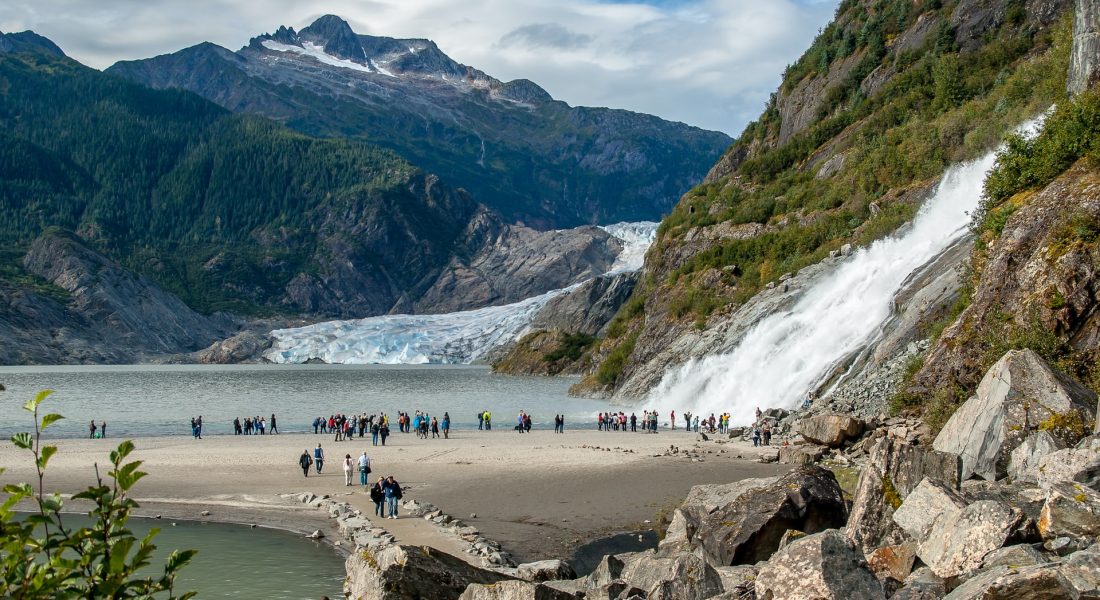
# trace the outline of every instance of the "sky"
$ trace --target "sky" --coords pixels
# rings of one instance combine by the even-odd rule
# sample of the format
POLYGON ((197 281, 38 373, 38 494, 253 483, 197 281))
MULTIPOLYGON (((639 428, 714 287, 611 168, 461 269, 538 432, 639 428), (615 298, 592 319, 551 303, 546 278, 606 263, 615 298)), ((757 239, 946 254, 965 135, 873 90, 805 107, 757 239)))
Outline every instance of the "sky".
POLYGON ((252 37, 285 26, 301 29, 321 14, 339 14, 360 34, 433 39, 452 58, 503 80, 526 78, 535 81, 558 99, 573 105, 606 106, 648 113, 735 136, 760 113, 770 93, 776 89, 784 67, 797 59, 835 12, 837 0, 335 0, 320 2, 291 0, 5 0, 0 10, 0 31, 11 32, 30 29, 53 40, 74 59, 100 69, 117 61, 150 57, 209 41, 237 51, 252 37))

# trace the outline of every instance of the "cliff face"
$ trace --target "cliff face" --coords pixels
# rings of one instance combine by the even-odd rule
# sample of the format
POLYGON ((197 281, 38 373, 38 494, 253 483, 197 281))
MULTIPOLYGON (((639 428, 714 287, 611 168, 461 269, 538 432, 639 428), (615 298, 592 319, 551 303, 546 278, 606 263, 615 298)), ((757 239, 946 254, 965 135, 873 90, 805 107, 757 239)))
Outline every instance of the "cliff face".
POLYGON ((177 298, 143 276, 136 275, 84 245, 73 235, 50 231, 35 240, 23 261, 25 271, 67 292, 67 299, 51 298, 26 287, 0 286, 0 338, 3 342, 0 364, 64 363, 118 363, 137 362, 153 356, 198 350, 236 330, 234 322, 224 317, 206 317, 193 311, 177 298))
MULTIPOLYGON (((949 164, 971 160, 993 149, 1015 126, 1045 109, 1063 93, 1068 66, 1071 1, 960 0, 956 2, 846 2, 803 57, 788 68, 782 84, 757 122, 751 123, 699 186, 685 195, 660 228, 657 241, 647 255, 643 281, 594 355, 600 359, 575 393, 640 397, 654 387, 671 366, 736 347, 748 329, 762 318, 792 305, 817 278, 831 271, 834 260, 895 231, 911 219, 949 164)), ((871 371, 896 363, 950 307, 960 293, 956 277, 967 254, 956 247, 951 259, 926 266, 924 280, 908 283, 894 304, 907 312, 868 355, 849 359, 871 371)))

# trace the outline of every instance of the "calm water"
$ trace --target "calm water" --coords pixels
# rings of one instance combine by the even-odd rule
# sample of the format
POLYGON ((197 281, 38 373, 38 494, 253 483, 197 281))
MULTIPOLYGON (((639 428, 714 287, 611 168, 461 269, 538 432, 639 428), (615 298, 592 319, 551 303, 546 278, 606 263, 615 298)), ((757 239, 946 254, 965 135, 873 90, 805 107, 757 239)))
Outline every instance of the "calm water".
POLYGON ((346 414, 426 411, 439 418, 448 410, 454 428, 476 427, 476 412, 491 410, 495 426, 511 428, 520 409, 530 412, 536 427, 551 427, 555 413, 566 414, 567 427, 594 427, 596 413, 609 408, 607 402, 570 398, 566 390, 576 379, 494 376, 487 367, 470 366, 237 365, 219 366, 176 365, 0 367, 0 381, 8 390, 0 393, 0 436, 31 428, 31 418, 20 407, 40 389, 54 389, 47 411, 61 413, 67 418, 50 428, 53 435, 61 437, 88 436, 88 420, 106 421, 108 437, 190 434, 190 417, 203 415, 205 434, 231 434, 233 417, 262 416, 268 420, 274 411, 280 432, 311 431, 314 417, 341 412, 346 414))
MULTIPOLYGON (((173 549, 195 549, 199 552, 177 578, 176 591, 196 590, 199 598, 229 598, 244 600, 316 599, 326 595, 331 598, 343 598, 342 587, 345 574, 342 557, 329 547, 288 532, 261 528, 252 529, 246 526, 179 521, 161 520, 131 518, 127 524, 139 540, 154 526, 161 530, 154 540, 157 549, 148 571, 149 575, 162 574, 165 560, 173 549)), ((65 522, 69 526, 86 526, 91 523, 89 518, 68 515, 65 522)))

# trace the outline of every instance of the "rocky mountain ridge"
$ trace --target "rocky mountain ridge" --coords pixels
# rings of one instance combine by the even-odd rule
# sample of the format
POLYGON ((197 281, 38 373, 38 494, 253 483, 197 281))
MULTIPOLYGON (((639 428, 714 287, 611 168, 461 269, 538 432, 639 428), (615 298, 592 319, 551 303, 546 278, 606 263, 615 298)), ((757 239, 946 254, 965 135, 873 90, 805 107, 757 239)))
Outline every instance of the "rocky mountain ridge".
POLYGON ((298 32, 288 27, 257 37, 236 53, 208 43, 146 60, 119 62, 107 72, 157 88, 180 88, 193 91, 231 110, 265 115, 311 135, 362 137, 394 150, 411 162, 464 189, 511 222, 517 220, 539 229, 650 219, 666 211, 678 196, 699 180, 731 141, 727 136, 628 111, 567 106, 528 80, 502 82, 447 57, 432 41, 357 35, 344 20, 329 14, 298 32))

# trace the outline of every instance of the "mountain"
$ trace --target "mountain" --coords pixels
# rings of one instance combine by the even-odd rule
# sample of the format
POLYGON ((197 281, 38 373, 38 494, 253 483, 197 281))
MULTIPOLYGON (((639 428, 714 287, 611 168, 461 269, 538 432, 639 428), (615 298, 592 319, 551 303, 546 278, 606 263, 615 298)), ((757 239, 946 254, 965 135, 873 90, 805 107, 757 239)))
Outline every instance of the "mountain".
POLYGON ((156 88, 180 88, 193 91, 232 111, 264 115, 310 135, 360 137, 395 151, 407 160, 464 189, 503 216, 541 229, 651 219, 665 213, 682 193, 699 181, 732 140, 726 135, 623 110, 567 106, 527 79, 504 82, 449 58, 433 41, 357 35, 344 20, 329 14, 299 32, 287 27, 256 37, 236 53, 208 42, 157 58, 116 63, 107 72, 156 88))
MULTIPOLYGON (((661 225, 640 283, 592 354, 596 363, 575 393, 644 397, 698 412, 736 409, 736 418, 751 422, 755 406, 796 407, 810 390, 826 391, 841 378, 851 383, 821 404, 846 412, 866 409, 868 416, 889 414, 892 395, 957 309, 969 298, 971 263, 966 213, 978 211, 982 180, 994 161, 993 150, 1015 127, 1065 99, 1073 18, 1069 0, 964 0, 942 1, 846 0, 803 56, 786 70, 781 84, 757 121, 750 124, 697 187, 687 193, 661 225), (914 221, 922 204, 931 215, 914 221), (889 244, 874 244, 897 232, 889 244)), ((937 350, 939 370, 924 370, 925 396, 970 357, 937 350)), ((978 365, 969 364, 966 383, 971 385, 978 365)))
POLYGON ((57 56, 64 56, 64 52, 54 43, 50 40, 31 31, 25 31, 17 33, 6 33, 0 32, 0 52, 43 52, 57 56))

